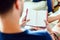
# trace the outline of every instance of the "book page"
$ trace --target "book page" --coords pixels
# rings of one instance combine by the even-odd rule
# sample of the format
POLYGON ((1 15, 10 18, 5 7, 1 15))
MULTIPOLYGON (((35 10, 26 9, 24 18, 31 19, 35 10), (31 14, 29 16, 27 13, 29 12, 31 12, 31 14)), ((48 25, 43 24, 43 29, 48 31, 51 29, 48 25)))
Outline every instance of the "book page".
POLYGON ((27 19, 30 19, 30 21, 25 25, 36 26, 36 12, 33 10, 29 10, 27 15, 27 19))
POLYGON ((46 24, 44 20, 47 20, 47 10, 40 10, 42 11, 38 11, 37 14, 36 25, 37 26, 46 27, 46 24))
POLYGON ((47 19, 47 11, 45 10, 38 11, 30 10, 28 12, 27 19, 31 19, 30 20, 26 25, 33 26, 40 26, 45 27, 46 25, 44 21, 45 20, 47 19))

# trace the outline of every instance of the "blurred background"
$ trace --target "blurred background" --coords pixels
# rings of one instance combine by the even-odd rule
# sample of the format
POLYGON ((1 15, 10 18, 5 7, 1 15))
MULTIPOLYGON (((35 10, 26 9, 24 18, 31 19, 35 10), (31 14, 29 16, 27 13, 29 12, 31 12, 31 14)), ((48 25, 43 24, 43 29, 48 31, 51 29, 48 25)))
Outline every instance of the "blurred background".
MULTIPOLYGON (((24 18, 26 14, 26 10, 28 9, 29 10, 34 10, 34 11, 30 13, 32 13, 42 10, 47 10, 48 12, 47 0, 43 0, 38 2, 34 2, 33 0, 24 0, 24 8, 22 18, 21 16, 20 22, 23 23, 21 22, 23 18, 24 18)), ((50 15, 47 17, 51 16, 55 16, 59 14, 60 14, 60 10, 57 10, 57 11, 53 13, 54 12, 49 12, 48 14, 50 15)), ((51 22, 50 25, 52 28, 58 23, 58 20, 51 22)), ((56 0, 54 0, 54 5, 55 7, 58 3, 58 1, 56 0)), ((27 26, 23 29, 29 29, 31 27, 27 26)))

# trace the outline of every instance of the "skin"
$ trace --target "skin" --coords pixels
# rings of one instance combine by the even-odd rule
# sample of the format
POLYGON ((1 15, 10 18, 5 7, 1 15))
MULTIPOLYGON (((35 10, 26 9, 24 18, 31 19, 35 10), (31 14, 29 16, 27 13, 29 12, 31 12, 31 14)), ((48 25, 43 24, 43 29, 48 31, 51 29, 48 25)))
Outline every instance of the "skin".
POLYGON ((13 8, 11 10, 10 8, 10 12, 9 10, 6 14, 1 15, 1 19, 3 24, 3 28, 2 28, 1 32, 6 33, 16 33, 23 32, 20 27, 19 22, 20 17, 22 16, 23 4, 23 0, 16 0, 16 3, 13 4, 13 8))
POLYGON ((56 20, 59 20, 60 23, 60 13, 59 15, 53 16, 48 17, 48 22, 50 23, 56 20))
POLYGON ((52 0, 52 9, 54 9, 54 0, 52 0))

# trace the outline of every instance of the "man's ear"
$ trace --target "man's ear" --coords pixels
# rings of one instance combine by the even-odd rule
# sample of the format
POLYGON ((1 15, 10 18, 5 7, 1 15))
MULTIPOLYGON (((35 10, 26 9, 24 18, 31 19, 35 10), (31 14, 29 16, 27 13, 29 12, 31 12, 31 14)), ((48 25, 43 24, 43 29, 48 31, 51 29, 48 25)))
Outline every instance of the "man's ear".
POLYGON ((19 1, 17 0, 16 1, 15 5, 16 9, 19 9, 19 1))

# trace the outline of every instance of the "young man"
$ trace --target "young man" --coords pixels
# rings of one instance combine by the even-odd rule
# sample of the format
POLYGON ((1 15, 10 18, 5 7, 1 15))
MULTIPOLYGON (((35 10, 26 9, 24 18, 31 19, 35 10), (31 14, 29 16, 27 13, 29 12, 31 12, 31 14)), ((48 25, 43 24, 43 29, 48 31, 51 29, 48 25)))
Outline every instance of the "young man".
POLYGON ((23 0, 0 0, 0 15, 1 17, 0 18, 2 21, 3 26, 2 27, 1 25, 2 29, 0 33, 0 40, 52 40, 50 34, 49 36, 48 32, 44 31, 42 32, 38 32, 34 33, 33 32, 33 31, 30 30, 30 32, 32 32, 32 33, 31 33, 27 33, 29 32, 28 30, 24 31, 21 30, 21 26, 19 24, 19 20, 22 15, 23 7, 23 0))

